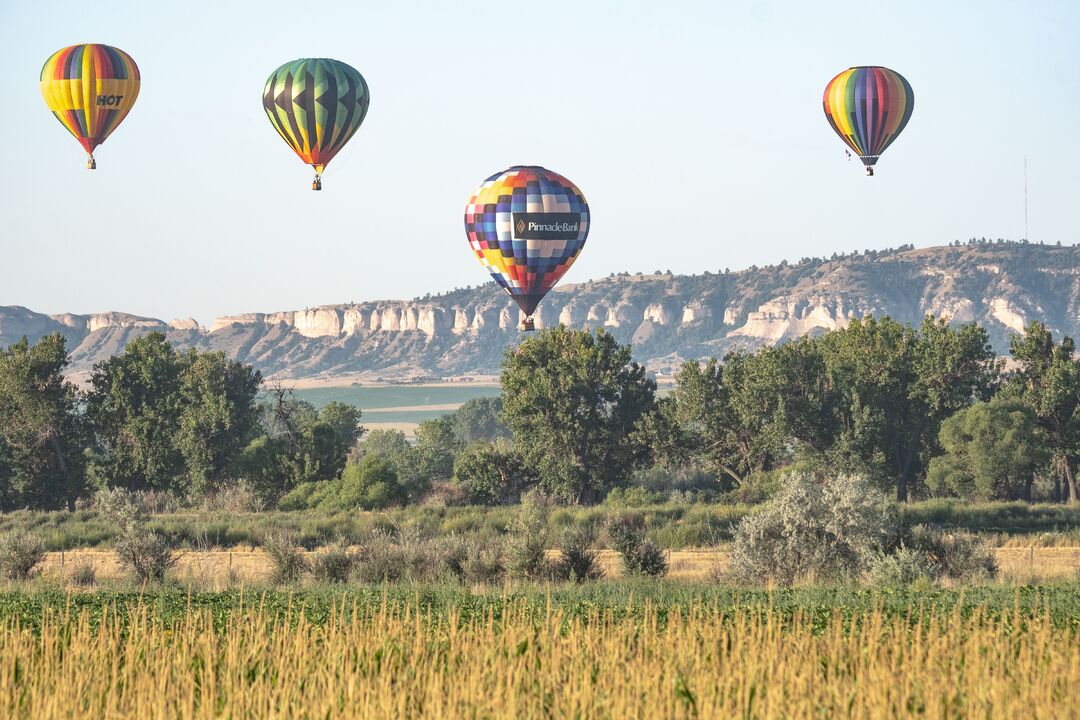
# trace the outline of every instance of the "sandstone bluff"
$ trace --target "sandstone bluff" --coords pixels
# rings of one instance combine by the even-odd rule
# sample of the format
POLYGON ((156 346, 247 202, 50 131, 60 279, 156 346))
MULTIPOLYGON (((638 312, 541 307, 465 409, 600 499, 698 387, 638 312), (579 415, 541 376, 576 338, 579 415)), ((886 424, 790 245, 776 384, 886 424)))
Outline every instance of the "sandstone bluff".
MULTIPOLYGON (((633 343, 636 357, 657 372, 670 373, 683 359, 722 354, 736 347, 750 348, 841 327, 854 317, 886 315, 915 324, 928 313, 960 322, 977 321, 988 329, 997 352, 1007 353, 1009 336, 1034 318, 1047 323, 1056 334, 1080 335, 1080 247, 1005 243, 978 243, 960 246, 872 251, 731 272, 707 272, 697 275, 621 274, 555 289, 536 312, 537 328, 561 323, 574 327, 607 327, 620 341, 633 343)), ((130 339, 151 331, 163 331, 176 346, 221 351, 278 378, 304 378, 370 374, 390 378, 495 372, 504 349, 518 340, 519 311, 493 283, 410 301, 384 301, 222 317, 205 329, 193 320, 164 321, 117 312, 88 315, 45 315, 17 306, 0 306, 0 343, 7 345, 25 335, 32 341, 56 331, 67 336, 75 373, 87 372, 93 364, 120 351, 130 339)))

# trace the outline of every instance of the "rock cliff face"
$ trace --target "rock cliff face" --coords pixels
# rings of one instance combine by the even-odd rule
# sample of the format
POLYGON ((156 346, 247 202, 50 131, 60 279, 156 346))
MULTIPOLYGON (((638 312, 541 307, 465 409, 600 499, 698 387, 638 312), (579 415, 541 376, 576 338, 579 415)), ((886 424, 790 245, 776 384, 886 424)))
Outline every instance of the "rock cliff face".
MULTIPOLYGON (((1080 335, 1080 248, 1013 244, 994 244, 872 252, 740 271, 687 276, 624 274, 555 289, 535 314, 536 326, 606 327, 622 342, 633 342, 636 357, 658 372, 669 372, 686 358, 722 354, 736 347, 750 348, 842 327, 853 317, 888 315, 915 324, 928 314, 984 325, 998 351, 1007 353, 1008 337, 1034 318, 1045 322, 1057 333, 1080 335)), ((293 378, 361 373, 398 377, 496 371, 503 351, 519 340, 520 311, 492 284, 409 301, 387 301, 220 317, 207 330, 191 319, 166 322, 116 312, 91 315, 43 315, 18 306, 0 308, 0 346, 16 342, 23 334, 33 341, 55 331, 67 337, 76 373, 122 350, 127 341, 151 331, 163 331, 176 346, 220 351, 257 367, 267 375, 293 378)))

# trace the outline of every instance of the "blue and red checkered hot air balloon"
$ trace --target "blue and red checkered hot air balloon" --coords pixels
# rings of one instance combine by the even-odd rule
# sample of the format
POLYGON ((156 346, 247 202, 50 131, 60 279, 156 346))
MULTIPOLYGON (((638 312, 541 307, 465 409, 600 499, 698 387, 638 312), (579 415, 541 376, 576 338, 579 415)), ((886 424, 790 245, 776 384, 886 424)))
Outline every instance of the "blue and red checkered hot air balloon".
POLYGON ((563 176, 541 167, 531 166, 515 166, 489 177, 470 196, 465 212, 465 228, 470 247, 495 281, 509 293, 524 314, 523 329, 532 330, 534 326, 531 316, 542 299, 573 264, 585 243, 590 227, 590 209, 580 190, 563 176))

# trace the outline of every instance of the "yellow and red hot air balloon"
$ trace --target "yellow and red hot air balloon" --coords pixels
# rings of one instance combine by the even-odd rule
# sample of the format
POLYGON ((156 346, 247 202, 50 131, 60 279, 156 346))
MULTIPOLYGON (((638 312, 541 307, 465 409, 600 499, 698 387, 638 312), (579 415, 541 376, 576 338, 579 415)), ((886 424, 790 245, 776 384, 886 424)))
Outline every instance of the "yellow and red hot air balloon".
POLYGON ((96 147, 103 143, 127 115, 137 98, 140 87, 140 73, 133 59, 120 49, 101 44, 82 44, 66 47, 50 56, 43 66, 40 77, 41 90, 47 105, 61 123, 80 143, 88 154, 87 169, 96 169, 93 153, 96 147))
POLYGON ((491 276, 515 301, 525 316, 522 327, 525 331, 534 329, 532 314, 544 296, 573 264, 585 243, 590 227, 590 211, 582 192, 565 177, 541 167, 515 166, 487 178, 470 196, 465 211, 465 229, 470 247, 491 276))
POLYGON ((874 176, 874 166, 885 149, 890 146, 909 121, 913 110, 914 94, 911 86, 903 76, 887 68, 876 66, 862 66, 851 68, 840 73, 829 82, 824 92, 823 103, 825 114, 832 128, 865 165, 867 176, 874 176))

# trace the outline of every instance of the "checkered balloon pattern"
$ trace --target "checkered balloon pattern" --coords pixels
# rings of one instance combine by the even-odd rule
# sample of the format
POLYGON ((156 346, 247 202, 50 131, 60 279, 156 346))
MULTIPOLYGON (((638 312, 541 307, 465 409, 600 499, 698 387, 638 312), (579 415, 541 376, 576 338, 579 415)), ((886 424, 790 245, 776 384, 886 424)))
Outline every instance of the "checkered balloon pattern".
POLYGON ((563 176, 541 167, 515 166, 486 179, 470 196, 465 212, 465 228, 470 247, 497 283, 507 291, 527 316, 532 314, 541 300, 573 264, 585 243, 589 229, 590 216, 587 202, 579 189, 563 176), (532 228, 540 227, 548 232, 530 232, 529 220, 532 228))

